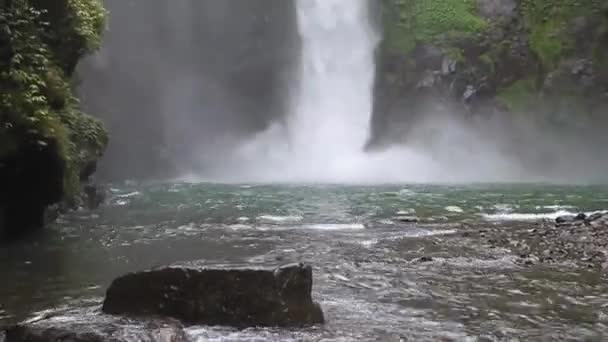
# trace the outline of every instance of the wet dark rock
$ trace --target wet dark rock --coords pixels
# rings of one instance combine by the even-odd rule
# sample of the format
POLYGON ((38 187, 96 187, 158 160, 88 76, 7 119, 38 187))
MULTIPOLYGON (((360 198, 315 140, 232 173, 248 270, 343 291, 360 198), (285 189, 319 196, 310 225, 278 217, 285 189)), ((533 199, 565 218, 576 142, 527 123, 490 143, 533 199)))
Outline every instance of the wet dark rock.
POLYGON ((419 218, 414 216, 398 216, 393 219, 396 221, 406 223, 415 223, 419 222, 419 218))
POLYGON ((223 325, 239 327, 262 326, 303 326, 324 323, 324 317, 320 306, 311 299, 312 282, 312 267, 300 264, 284 266, 275 269, 225 268, 207 268, 200 265, 192 264, 172 266, 129 274, 116 279, 109 287, 103 307, 103 312, 110 314, 142 316, 165 316, 179 319, 188 324, 223 325))
POLYGON ((75 315, 59 316, 23 323, 6 329, 4 341, 0 334, 0 342, 54 342, 59 341, 82 342, 126 342, 130 341, 149 342, 184 342, 188 340, 181 324, 174 320, 166 320, 154 319, 143 321, 132 321, 125 318, 117 318, 103 315, 73 314, 75 315))
POLYGON ((516 14, 517 4, 515 0, 478 0, 477 4, 480 14, 484 17, 489 19, 506 18, 513 18, 516 14))
POLYGON ((593 214, 588 216, 586 219, 587 222, 592 222, 603 218, 605 214, 601 213, 595 213, 593 214))
POLYGON ((91 184, 86 184, 83 188, 83 201, 86 208, 91 209, 95 209, 99 207, 104 202, 106 198, 106 194, 103 188, 93 183, 89 183, 91 184))
POLYGON ((560 224, 574 222, 576 218, 576 216, 572 215, 563 215, 565 216, 560 216, 555 219, 556 223, 560 224))
POLYGON ((427 256, 425 256, 418 258, 416 261, 419 263, 428 263, 433 261, 435 260, 431 257, 427 256))

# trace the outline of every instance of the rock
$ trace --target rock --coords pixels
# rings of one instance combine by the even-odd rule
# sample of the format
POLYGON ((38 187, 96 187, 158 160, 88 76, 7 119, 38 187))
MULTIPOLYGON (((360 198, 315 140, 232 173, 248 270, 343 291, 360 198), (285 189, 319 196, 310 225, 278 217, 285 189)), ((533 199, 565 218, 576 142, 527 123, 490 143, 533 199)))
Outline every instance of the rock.
POLYGON ((427 256, 423 256, 416 260, 419 263, 428 263, 433 261, 434 259, 431 257, 427 256))
POLYGON ((414 216, 398 216, 393 219, 396 221, 406 223, 414 223, 419 222, 419 218, 414 216))
POLYGON ((578 215, 566 215, 560 216, 555 219, 555 222, 560 225, 562 224, 566 224, 579 223, 586 220, 587 219, 587 215, 583 213, 579 213, 578 215))
POLYGON ((83 201, 86 207, 87 208, 92 210, 98 208, 104 202, 106 198, 106 194, 103 189, 102 189, 97 185, 93 183, 88 183, 83 188, 83 201))
POLYGON ((572 215, 562 215, 564 216, 560 216, 555 219, 555 222, 559 224, 570 223, 575 221, 576 220, 576 216, 572 215))
POLYGON ((224 268, 208 268, 194 264, 172 266, 129 274, 115 279, 109 288, 103 306, 103 312, 110 314, 144 316, 166 316, 179 319, 189 324, 222 325, 240 327, 263 326, 306 326, 325 322, 323 312, 318 304, 311 299, 312 282, 312 268, 301 264, 284 266, 276 269, 224 268))
POLYGON ((484 17, 488 19, 507 18, 513 18, 516 14, 517 4, 515 0, 478 0, 477 6, 480 14, 484 17))
POLYGON ((96 314, 76 314, 64 315, 28 322, 6 329, 4 341, 0 334, 0 342, 52 342, 59 341, 82 342, 103 342, 107 341, 118 342, 136 341, 141 342, 184 342, 188 340, 181 324, 174 320, 158 320, 132 321, 125 318, 119 318, 96 314))
POLYGON ((588 216, 586 219, 587 222, 593 222, 597 220, 601 219, 605 216, 604 215, 603 213, 595 213, 593 214, 588 216))

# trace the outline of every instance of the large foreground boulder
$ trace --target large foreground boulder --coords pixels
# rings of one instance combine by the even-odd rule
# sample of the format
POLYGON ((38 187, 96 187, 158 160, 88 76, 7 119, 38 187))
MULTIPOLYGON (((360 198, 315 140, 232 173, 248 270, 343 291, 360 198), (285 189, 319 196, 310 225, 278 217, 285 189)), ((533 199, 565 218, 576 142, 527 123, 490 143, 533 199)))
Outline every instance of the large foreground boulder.
POLYGON ((5 332, 0 332, 0 342, 54 342, 59 341, 82 342, 128 342, 132 341, 145 342, 184 342, 189 341, 180 323, 174 320, 149 319, 136 321, 123 318, 97 314, 88 314, 80 312, 66 315, 60 315, 35 321, 25 322, 16 326, 8 328, 5 332))
POLYGON ((192 264, 162 268, 129 274, 115 280, 108 289, 103 308, 104 312, 110 314, 143 316, 156 315, 177 318, 188 324, 221 325, 240 327, 263 326, 306 326, 325 322, 321 307, 311 299, 312 282, 312 268, 301 264, 284 266, 276 269, 252 269, 248 268, 212 269, 192 264))

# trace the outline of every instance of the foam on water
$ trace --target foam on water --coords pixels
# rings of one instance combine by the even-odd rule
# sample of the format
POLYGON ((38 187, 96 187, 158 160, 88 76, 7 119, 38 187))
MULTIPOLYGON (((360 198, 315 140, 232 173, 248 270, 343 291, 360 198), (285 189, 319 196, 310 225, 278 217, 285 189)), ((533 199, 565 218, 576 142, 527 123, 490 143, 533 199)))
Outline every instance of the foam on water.
POLYGON ((285 223, 291 223, 298 222, 303 220, 303 216, 293 215, 289 216, 269 215, 262 215, 257 217, 257 220, 261 222, 268 223, 274 223, 278 224, 285 223))
POLYGON ((457 206, 448 206, 444 208, 446 209, 445 210, 449 212, 456 213, 463 213, 464 211, 463 209, 457 206))
POLYGON ((530 221, 541 220, 545 219, 554 220, 559 217, 562 216, 576 215, 579 214, 574 212, 561 210, 556 212, 546 213, 514 213, 516 212, 508 213, 486 214, 481 215, 485 220, 492 221, 530 221))
POLYGON ((360 230, 365 229, 365 225, 363 224, 353 223, 351 224, 319 224, 305 225, 301 227, 307 229, 320 230, 360 230))

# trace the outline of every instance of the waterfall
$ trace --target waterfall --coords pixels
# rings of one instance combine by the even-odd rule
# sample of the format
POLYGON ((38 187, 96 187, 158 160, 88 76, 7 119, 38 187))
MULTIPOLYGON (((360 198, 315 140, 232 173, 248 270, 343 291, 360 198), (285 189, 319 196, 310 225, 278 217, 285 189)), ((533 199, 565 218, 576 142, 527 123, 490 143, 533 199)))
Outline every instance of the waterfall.
POLYGON ((221 180, 239 181, 282 182, 366 183, 393 182, 411 178, 413 172, 420 174, 419 170, 412 169, 406 170, 404 166, 415 163, 421 158, 403 150, 394 150, 371 154, 364 151, 370 133, 375 73, 374 51, 381 37, 372 24, 370 0, 296 0, 298 30, 301 41, 301 53, 296 81, 290 90, 289 109, 283 121, 272 126, 267 130, 239 148, 228 164, 219 167, 221 180))
POLYGON ((368 0, 297 0, 298 26, 302 42, 302 53, 299 72, 299 84, 291 99, 291 108, 287 122, 292 152, 302 163, 323 165, 327 172, 339 171, 340 167, 339 163, 345 163, 347 159, 359 156, 368 137, 372 110, 372 92, 375 68, 374 61, 374 51, 379 39, 370 22, 368 0))

